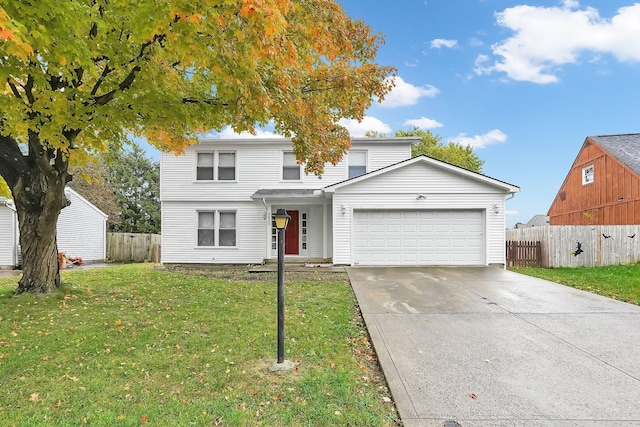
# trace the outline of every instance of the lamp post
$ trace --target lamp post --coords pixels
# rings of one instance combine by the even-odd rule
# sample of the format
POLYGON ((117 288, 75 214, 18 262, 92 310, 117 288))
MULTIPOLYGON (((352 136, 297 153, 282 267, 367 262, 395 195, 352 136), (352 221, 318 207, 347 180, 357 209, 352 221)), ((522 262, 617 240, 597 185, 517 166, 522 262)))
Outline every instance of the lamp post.
POLYGON ((277 363, 270 369, 273 371, 286 371, 292 368, 293 364, 289 361, 285 361, 284 356, 284 249, 285 245, 284 238, 284 234, 290 217, 283 208, 277 210, 273 217, 277 231, 278 261, 277 292, 277 304, 278 308, 277 321, 277 363))

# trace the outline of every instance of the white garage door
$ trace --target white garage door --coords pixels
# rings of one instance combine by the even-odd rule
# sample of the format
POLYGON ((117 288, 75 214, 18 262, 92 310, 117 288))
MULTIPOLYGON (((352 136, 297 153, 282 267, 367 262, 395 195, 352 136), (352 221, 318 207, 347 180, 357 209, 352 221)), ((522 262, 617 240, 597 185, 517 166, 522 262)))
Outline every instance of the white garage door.
POLYGON ((353 265, 485 265, 484 246, 484 229, 483 212, 476 210, 354 210, 353 245, 353 265))

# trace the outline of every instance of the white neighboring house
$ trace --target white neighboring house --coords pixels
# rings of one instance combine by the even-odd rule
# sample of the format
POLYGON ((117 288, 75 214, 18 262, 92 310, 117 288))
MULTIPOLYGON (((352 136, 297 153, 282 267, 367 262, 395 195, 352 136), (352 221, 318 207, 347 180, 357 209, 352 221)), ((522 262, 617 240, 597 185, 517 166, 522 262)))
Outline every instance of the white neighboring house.
MULTIPOLYGON (((106 257, 106 223, 108 216, 68 186, 64 191, 71 204, 61 210, 57 226, 57 240, 58 250, 69 256, 82 258, 83 262, 102 262, 106 257)), ((19 255, 19 239, 17 214, 12 201, 0 197, 0 268, 14 268, 20 264, 19 255)))
POLYGON ((347 155, 336 165, 326 164, 323 176, 304 175, 304 167, 296 163, 290 140, 284 139, 203 139, 179 156, 163 153, 161 160, 162 262, 166 264, 186 263, 255 264, 277 258, 276 234, 271 215, 283 207, 291 217, 285 236, 285 254, 287 258, 330 261, 342 265, 461 265, 480 266, 505 264, 505 198, 519 191, 519 187, 424 156, 411 158, 411 147, 419 138, 355 138, 347 155))
POLYGON ((65 194, 70 202, 70 205, 62 209, 57 223, 57 244, 59 252, 63 252, 70 257, 81 257, 84 263, 101 262, 106 259, 106 224, 108 216, 71 188, 65 187, 65 194))
POLYGON ((17 214, 12 200, 0 196, 0 269, 13 269, 18 263, 17 243, 18 229, 17 214))

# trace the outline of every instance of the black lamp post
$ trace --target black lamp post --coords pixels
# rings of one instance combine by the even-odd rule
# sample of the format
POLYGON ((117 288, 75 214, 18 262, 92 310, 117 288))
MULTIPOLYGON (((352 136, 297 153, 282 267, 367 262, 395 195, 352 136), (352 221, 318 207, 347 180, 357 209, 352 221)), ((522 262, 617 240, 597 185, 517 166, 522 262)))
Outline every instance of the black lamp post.
POLYGON ((278 251, 277 302, 278 306, 277 325, 277 362, 271 370, 287 370, 291 368, 290 363, 285 364, 284 353, 284 249, 285 245, 284 238, 284 233, 290 218, 285 209, 278 209, 273 217, 277 231, 278 239, 278 251))

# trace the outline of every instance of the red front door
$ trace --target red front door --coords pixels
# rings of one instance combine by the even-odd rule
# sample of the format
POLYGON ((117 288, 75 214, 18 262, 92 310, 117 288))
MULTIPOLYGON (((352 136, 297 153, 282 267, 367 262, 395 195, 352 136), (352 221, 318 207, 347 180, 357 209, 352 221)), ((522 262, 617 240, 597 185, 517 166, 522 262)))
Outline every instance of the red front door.
POLYGON ((287 214, 291 217, 288 223, 287 227, 285 231, 285 255, 299 255, 299 211, 294 211, 288 210, 287 214))

